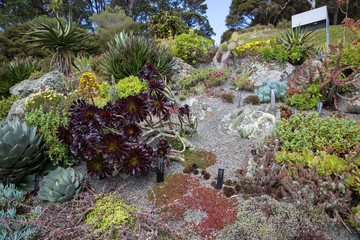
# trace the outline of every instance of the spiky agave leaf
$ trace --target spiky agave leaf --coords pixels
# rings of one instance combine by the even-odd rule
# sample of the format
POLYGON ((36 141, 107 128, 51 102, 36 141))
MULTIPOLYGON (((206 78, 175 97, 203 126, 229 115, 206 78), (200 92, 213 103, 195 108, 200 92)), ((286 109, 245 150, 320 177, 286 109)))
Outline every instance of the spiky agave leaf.
POLYGON ((142 121, 146 118, 149 113, 148 106, 147 104, 141 97, 137 96, 128 96, 128 97, 120 99, 116 102, 117 107, 118 106, 117 110, 120 110, 119 114, 124 116, 128 121, 132 122, 136 122, 138 123, 142 121))
POLYGON ((133 145, 129 148, 127 156, 124 159, 121 164, 121 171, 132 176, 136 176, 144 174, 150 172, 154 167, 154 161, 152 156, 153 152, 152 148, 150 146, 143 144, 139 144, 137 145, 133 145))
POLYGON ((164 120, 168 120, 170 116, 170 114, 169 109, 171 105, 170 106, 169 99, 163 94, 159 94, 161 95, 152 95, 149 99, 149 103, 150 109, 152 114, 164 120))
POLYGON ((125 138, 122 136, 117 134, 109 133, 105 135, 104 136, 101 142, 101 148, 103 155, 104 159, 110 164, 122 162, 120 161, 126 156, 128 148, 128 145, 125 138))
POLYGON ((90 176, 91 177, 95 179, 104 179, 108 176, 106 175, 111 175, 114 170, 114 169, 113 165, 109 163, 104 159, 103 159, 101 155, 99 153, 93 160, 89 161, 86 162, 87 170, 87 172, 90 176))
POLYGON ((126 125, 123 127, 124 136, 128 139, 127 140, 131 142, 135 142, 138 141, 141 135, 142 131, 141 127, 137 124, 135 123, 131 123, 126 125))

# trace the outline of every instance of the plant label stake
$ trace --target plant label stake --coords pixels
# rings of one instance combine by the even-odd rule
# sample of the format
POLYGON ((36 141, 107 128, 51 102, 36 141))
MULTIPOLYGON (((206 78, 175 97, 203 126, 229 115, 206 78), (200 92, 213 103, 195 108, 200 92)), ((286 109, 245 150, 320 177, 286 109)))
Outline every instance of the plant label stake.
POLYGON ((292 115, 296 115, 297 113, 297 109, 292 108, 292 115))
POLYGON ((235 57, 233 57, 233 61, 234 71, 237 70, 236 62, 235 57))
POLYGON ((214 96, 216 91, 216 89, 214 87, 212 94, 212 96, 214 96))
POLYGON ((224 169, 218 169, 218 173, 217 184, 216 189, 218 190, 222 189, 222 187, 224 176, 224 169))
POLYGON ((271 105, 275 105, 275 95, 274 90, 271 90, 271 105))
POLYGON ((257 155, 256 154, 256 150, 251 150, 252 157, 253 156, 257 155))
POLYGON ((39 184, 40 182, 43 178, 43 176, 37 176, 36 174, 35 179, 34 194, 33 194, 35 197, 40 189, 40 184, 39 184))
POLYGON ((241 95, 240 91, 238 91, 237 100, 237 108, 240 108, 241 95))
POLYGON ((157 175, 157 179, 156 182, 159 183, 164 181, 164 158, 163 156, 159 156, 157 159, 157 167, 156 171, 157 175))
POLYGON ((317 107, 317 112, 318 112, 320 117, 322 117, 323 102, 318 102, 317 107))

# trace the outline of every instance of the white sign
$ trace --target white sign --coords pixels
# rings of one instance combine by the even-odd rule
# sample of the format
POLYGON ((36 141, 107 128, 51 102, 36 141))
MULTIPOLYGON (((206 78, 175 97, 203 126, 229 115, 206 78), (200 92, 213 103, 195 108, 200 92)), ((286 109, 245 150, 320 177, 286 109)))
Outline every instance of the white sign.
MULTIPOLYGON (((298 14, 292 16, 292 28, 300 27, 304 26, 305 27, 309 27, 308 31, 324 28, 326 27, 327 41, 327 46, 330 46, 329 45, 330 38, 329 33, 329 19, 328 15, 327 6, 323 6, 323 7, 318 8, 298 14)), ((329 48, 327 47, 327 51, 329 51, 329 48)))

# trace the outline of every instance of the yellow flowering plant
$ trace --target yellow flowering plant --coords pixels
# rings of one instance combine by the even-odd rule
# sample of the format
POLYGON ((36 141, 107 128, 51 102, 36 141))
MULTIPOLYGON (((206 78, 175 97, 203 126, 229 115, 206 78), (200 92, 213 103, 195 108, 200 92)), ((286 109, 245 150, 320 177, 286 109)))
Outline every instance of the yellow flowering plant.
POLYGON ((81 97, 82 97, 87 101, 89 101, 91 98, 92 103, 95 105, 94 101, 94 97, 96 97, 102 90, 99 84, 99 83, 96 82, 96 78, 92 73, 86 72, 84 73, 83 73, 80 79, 79 85, 77 90, 81 97))

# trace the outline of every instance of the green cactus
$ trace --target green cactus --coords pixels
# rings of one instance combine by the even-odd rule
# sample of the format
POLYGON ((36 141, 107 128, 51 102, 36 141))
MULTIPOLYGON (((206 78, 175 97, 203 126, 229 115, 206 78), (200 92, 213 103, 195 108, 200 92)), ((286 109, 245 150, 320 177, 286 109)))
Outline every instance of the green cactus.
POLYGON ((254 129, 253 127, 250 131, 247 131, 243 128, 240 127, 240 125, 237 129, 241 137, 241 138, 245 139, 247 138, 253 133, 254 129))
POLYGON ((235 32, 232 33, 231 37, 232 41, 237 42, 239 41, 239 33, 235 31, 235 32))
POLYGON ((237 43, 232 41, 228 43, 227 46, 230 51, 232 51, 236 49, 237 45, 237 43))
POLYGON ((75 170, 72 168, 63 169, 65 168, 58 167, 58 168, 48 174, 40 183, 40 190, 38 194, 39 198, 44 201, 57 202, 62 203, 70 200, 82 190, 82 186, 79 181, 83 181, 83 175, 79 173, 75 173, 75 170))
POLYGON ((27 122, 22 123, 16 118, 13 120, 9 120, 5 119, 0 122, 0 176, 8 177, 25 176, 37 172, 41 167, 46 158, 42 157, 42 152, 45 146, 42 141, 42 135, 37 134, 37 127, 28 127, 27 122))
POLYGON ((228 51, 228 48, 226 43, 224 43, 220 45, 220 50, 223 51, 228 51))
POLYGON ((71 92, 72 92, 76 90, 75 81, 74 79, 70 79, 69 81, 68 79, 68 91, 71 92))
POLYGON ((109 99, 113 105, 114 104, 115 104, 116 101, 119 97, 119 92, 117 88, 118 87, 112 86, 111 86, 109 90, 109 99))

